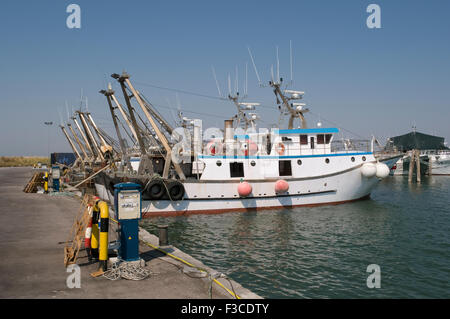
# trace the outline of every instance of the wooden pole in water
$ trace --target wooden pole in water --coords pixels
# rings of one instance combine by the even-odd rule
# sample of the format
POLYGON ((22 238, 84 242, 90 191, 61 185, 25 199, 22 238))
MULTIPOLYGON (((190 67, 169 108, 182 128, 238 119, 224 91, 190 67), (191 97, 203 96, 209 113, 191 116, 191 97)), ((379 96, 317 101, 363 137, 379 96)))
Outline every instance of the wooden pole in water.
POLYGON ((422 182, 421 181, 421 177, 420 162, 420 150, 416 150, 416 178, 418 183, 422 182))
POLYGON ((428 175, 431 176, 432 174, 432 156, 428 155, 428 175))
POLYGON ((409 167, 408 182, 412 182, 413 171, 415 162, 415 150, 412 150, 410 153, 410 160, 409 167))

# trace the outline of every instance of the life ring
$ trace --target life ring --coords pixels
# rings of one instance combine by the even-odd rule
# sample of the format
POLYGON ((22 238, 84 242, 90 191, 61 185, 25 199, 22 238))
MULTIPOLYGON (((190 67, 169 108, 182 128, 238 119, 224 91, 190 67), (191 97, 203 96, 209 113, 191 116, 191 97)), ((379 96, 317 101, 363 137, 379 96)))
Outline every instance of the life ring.
POLYGON ((279 155, 284 155, 285 151, 285 146, 284 144, 280 142, 281 143, 278 143, 275 147, 275 149, 279 155))
POLYGON ((207 151, 209 154, 207 155, 213 155, 211 156, 220 155, 222 152, 221 148, 223 147, 221 143, 218 141, 210 141, 207 145, 207 151))

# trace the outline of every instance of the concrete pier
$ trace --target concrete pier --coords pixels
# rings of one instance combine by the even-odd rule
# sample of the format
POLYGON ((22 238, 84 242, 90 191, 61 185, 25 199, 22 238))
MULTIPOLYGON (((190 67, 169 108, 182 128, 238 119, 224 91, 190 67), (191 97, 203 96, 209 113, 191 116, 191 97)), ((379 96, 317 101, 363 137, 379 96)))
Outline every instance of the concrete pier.
MULTIPOLYGON (((111 281, 103 277, 94 278, 89 275, 98 269, 98 263, 90 264, 84 250, 80 251, 77 263, 81 270, 80 288, 69 288, 66 283, 67 279, 72 273, 67 273, 64 264, 64 245, 80 206, 80 199, 72 196, 25 193, 21 191, 33 174, 32 168, 0 168, 0 230, 2 237, 0 244, 0 298, 135 298, 164 299, 210 299, 210 279, 205 277, 189 275, 184 264, 144 244, 140 245, 141 256, 146 262, 146 268, 152 273, 149 278, 139 281, 123 280, 111 281)), ((242 298, 261 298, 234 281, 220 278, 221 283, 242 298)), ((214 271, 176 248, 168 246, 171 253, 214 274, 214 271)), ((226 290, 213 283, 212 298, 233 298, 226 290)), ((141 229, 139 237, 157 245, 158 238, 141 229)))

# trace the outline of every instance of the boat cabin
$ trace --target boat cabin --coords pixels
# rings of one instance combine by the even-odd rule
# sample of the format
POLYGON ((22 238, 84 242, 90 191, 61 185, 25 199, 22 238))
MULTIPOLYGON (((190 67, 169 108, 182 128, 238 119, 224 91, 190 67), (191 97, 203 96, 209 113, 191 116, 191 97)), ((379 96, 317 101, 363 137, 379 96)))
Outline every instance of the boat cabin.
POLYGON ((274 130, 272 139, 274 142, 270 154, 274 156, 293 155, 303 155, 326 154, 331 153, 331 143, 333 138, 333 134, 340 131, 336 128, 317 128, 313 129, 292 129, 274 130))
MULTIPOLYGON (((202 175, 200 179, 257 179, 270 177, 299 176, 303 156, 308 162, 315 156, 323 157, 331 153, 331 144, 334 134, 338 132, 338 128, 317 128, 315 129, 292 129, 282 130, 276 129, 268 133, 262 133, 243 135, 235 135, 233 140, 223 143, 224 152, 217 152, 218 141, 212 148, 210 142, 204 153, 198 156, 198 162, 202 162, 202 168, 195 171, 202 175), (225 154, 225 150, 230 148, 235 152, 225 154), (214 148, 214 154, 208 151, 214 148)), ((319 162, 327 164, 327 159, 323 159, 319 162)), ((197 166, 195 162, 193 167, 197 166)))

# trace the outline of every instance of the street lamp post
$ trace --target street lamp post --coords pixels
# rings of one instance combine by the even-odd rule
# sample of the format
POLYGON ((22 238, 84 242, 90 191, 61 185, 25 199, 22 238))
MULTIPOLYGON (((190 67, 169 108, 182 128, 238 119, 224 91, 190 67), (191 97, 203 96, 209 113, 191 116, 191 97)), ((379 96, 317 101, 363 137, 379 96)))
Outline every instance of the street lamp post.
POLYGON ((49 122, 45 122, 43 123, 47 126, 48 144, 47 152, 49 160, 49 166, 51 162, 50 155, 50 151, 49 147, 50 141, 50 126, 54 123, 51 121, 47 121, 49 122))

